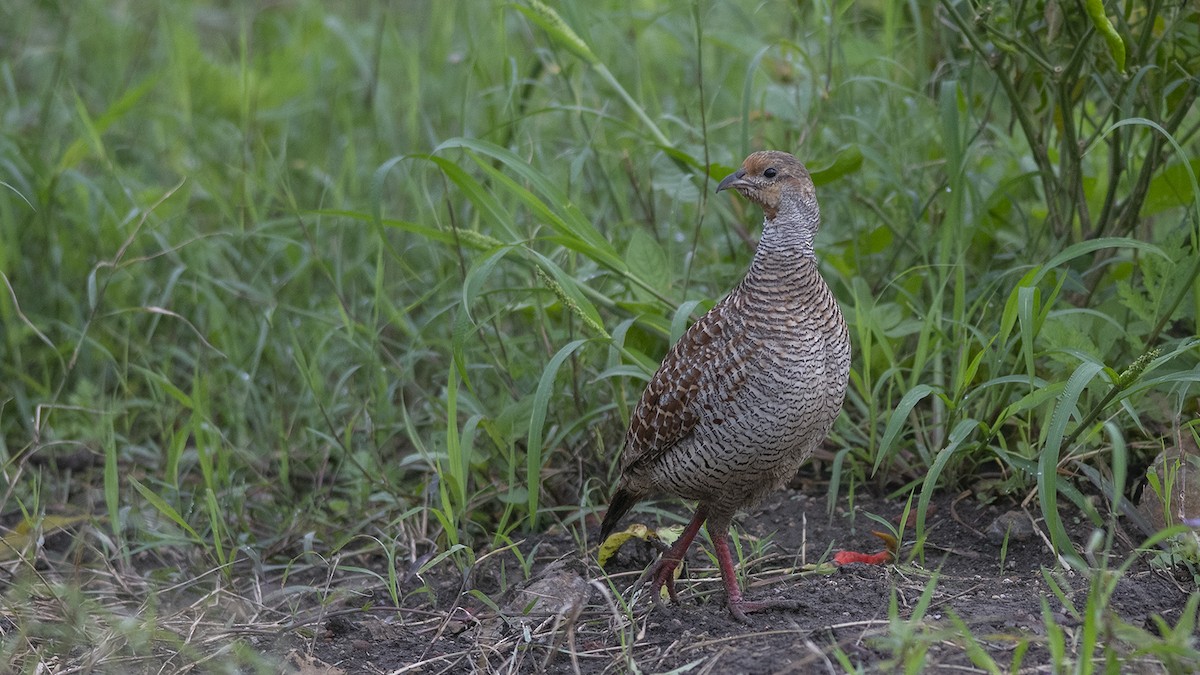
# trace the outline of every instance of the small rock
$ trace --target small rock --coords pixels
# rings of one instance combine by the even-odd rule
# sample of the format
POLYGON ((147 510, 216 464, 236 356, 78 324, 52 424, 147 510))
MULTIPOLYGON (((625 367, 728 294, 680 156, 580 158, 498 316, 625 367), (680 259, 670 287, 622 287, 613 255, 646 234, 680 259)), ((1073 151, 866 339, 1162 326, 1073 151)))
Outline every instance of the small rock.
POLYGON ((310 655, 304 654, 296 650, 292 650, 285 656, 281 672, 296 675, 345 675, 345 671, 310 655))
POLYGON ((325 627, 329 638, 336 638, 343 637, 359 629, 359 625, 354 621, 345 616, 334 616, 327 620, 325 627))
POLYGON ((528 582, 515 590, 507 601, 503 605, 503 613, 512 616, 519 616, 528 613, 540 616, 556 615, 567 616, 571 615, 589 599, 591 588, 586 577, 587 571, 586 565, 579 559, 572 557, 565 557, 550 563, 528 582))
POLYGON ((1169 448, 1158 455, 1147 473, 1156 479, 1144 489, 1138 511, 1148 520, 1151 527, 1159 529, 1181 523, 1189 524, 1200 515, 1200 460, 1200 451, 1189 434, 1185 434, 1178 447, 1169 448))
POLYGON ((1033 536, 1033 525, 1028 516, 1020 511, 1012 510, 998 516, 987 528, 986 534, 990 542, 999 545, 1003 544, 1006 538, 1011 541, 1024 541, 1033 536))

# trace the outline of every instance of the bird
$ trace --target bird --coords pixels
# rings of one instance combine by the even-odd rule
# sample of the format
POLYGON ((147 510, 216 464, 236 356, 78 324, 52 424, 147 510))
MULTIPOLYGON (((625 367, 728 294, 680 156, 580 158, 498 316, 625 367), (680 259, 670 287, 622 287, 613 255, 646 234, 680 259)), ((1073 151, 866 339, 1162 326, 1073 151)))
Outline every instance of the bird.
POLYGON ((721 180, 715 191, 734 190, 764 210, 763 231, 746 275, 736 287, 686 330, 668 352, 632 412, 620 460, 620 473, 600 529, 603 542, 634 505, 653 494, 666 493, 697 502, 693 516, 674 545, 647 572, 656 604, 664 586, 673 602, 679 603, 673 576, 702 525, 706 524, 719 564, 729 611, 738 622, 747 623, 746 613, 772 608, 797 608, 794 602, 782 599, 747 601, 739 587, 727 535, 733 516, 784 485, 829 433, 843 403, 851 362, 850 334, 834 294, 819 272, 813 245, 821 220, 812 176, 800 161, 787 152, 768 150, 751 153, 736 171, 721 180))

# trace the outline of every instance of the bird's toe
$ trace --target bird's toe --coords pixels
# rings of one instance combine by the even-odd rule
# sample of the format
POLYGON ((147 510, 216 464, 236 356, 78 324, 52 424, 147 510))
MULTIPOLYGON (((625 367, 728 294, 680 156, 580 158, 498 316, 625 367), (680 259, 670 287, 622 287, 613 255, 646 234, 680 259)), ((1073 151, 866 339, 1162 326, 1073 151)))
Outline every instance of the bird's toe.
POLYGON ((732 600, 727 604, 734 619, 746 625, 751 622, 746 615, 750 613, 768 610, 787 611, 793 611, 801 609, 803 605, 800 601, 783 598, 773 598, 753 601, 737 598, 732 600))

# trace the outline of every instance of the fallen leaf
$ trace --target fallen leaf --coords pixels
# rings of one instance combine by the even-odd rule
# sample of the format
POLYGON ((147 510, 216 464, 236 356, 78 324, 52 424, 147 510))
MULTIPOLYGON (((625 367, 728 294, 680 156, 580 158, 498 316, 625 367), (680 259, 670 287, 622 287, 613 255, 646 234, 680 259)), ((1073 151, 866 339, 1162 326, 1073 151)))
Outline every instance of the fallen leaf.
POLYGON ((638 523, 629 525, 625 530, 611 534, 600 546, 597 553, 598 564, 602 567, 610 560, 623 545, 631 539, 637 539, 649 542, 660 550, 667 547, 676 541, 682 533, 682 526, 671 526, 652 530, 645 525, 638 523))
POLYGON ((9 532, 0 538, 0 561, 8 561, 16 558, 32 546, 37 538, 41 538, 72 526, 78 523, 92 520, 92 515, 75 515, 71 516, 53 515, 46 515, 39 520, 24 519, 20 522, 9 532))

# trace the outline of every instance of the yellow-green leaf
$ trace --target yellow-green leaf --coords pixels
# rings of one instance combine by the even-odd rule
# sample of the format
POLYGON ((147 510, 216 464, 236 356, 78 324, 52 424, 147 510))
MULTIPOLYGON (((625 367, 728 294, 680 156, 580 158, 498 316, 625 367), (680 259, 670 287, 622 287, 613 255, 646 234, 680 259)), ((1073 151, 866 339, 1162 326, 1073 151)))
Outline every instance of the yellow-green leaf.
POLYGON ((7 561, 12 560, 25 551, 34 543, 35 538, 45 536, 67 528, 78 523, 90 520, 93 516, 84 514, 71 516, 47 515, 41 518, 40 522, 23 519, 10 531, 0 538, 0 561, 7 561))
POLYGON ((1109 48, 1111 54, 1120 72, 1125 72, 1126 48, 1123 40, 1104 11, 1103 0, 1086 0, 1086 10, 1096 29, 1104 38, 1109 48))
POLYGON ((623 531, 612 534, 600 545, 597 555, 598 564, 602 567, 612 558, 623 545, 631 539, 636 539, 651 542, 657 541, 666 546, 670 546, 681 536, 683 528, 679 526, 671 526, 652 530, 643 524, 635 523, 630 525, 623 531))

